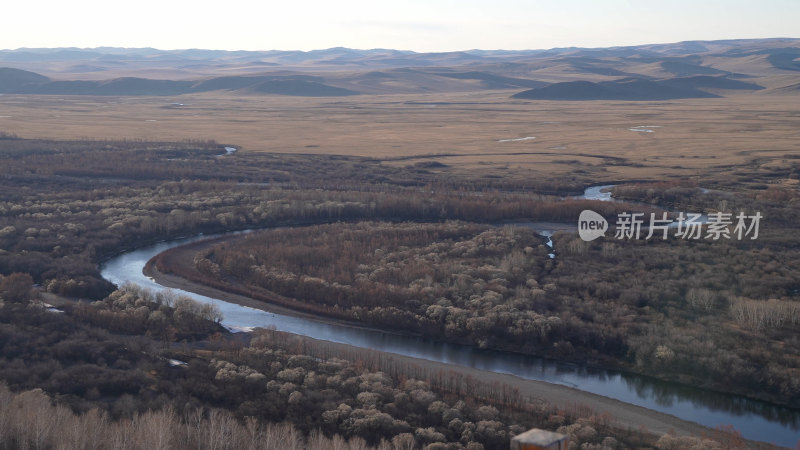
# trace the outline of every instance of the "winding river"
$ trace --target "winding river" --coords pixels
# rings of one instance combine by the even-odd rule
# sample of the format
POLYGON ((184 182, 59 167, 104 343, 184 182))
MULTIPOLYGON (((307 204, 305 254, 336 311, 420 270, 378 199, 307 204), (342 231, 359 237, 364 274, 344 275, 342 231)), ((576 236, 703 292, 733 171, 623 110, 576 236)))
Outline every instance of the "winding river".
MULTIPOLYGON (((591 368, 539 358, 478 349, 466 346, 441 343, 421 338, 404 336, 267 312, 176 289, 177 293, 189 296, 199 301, 216 304, 224 315, 223 325, 232 330, 248 330, 254 327, 274 327, 279 330, 324 340, 429 360, 518 376, 524 378, 565 385, 672 415, 713 428, 720 425, 733 425, 745 438, 793 447, 800 438, 800 411, 756 400, 660 381, 645 376, 591 368)), ((106 262, 101 268, 103 277, 116 284, 132 282, 154 290, 163 288, 141 272, 148 260, 162 251, 208 237, 197 236, 157 244, 122 254, 106 262)), ((593 194, 609 198, 604 185, 587 189, 587 199, 593 194)), ((537 223, 531 223, 532 228, 537 228, 537 223)))

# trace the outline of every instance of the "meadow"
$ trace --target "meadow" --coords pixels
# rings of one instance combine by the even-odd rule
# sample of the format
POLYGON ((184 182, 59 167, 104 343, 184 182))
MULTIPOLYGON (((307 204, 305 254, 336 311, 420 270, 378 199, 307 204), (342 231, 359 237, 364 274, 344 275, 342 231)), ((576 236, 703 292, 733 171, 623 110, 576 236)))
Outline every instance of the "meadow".
POLYGON ((292 154, 344 155, 371 158, 386 166, 403 167, 422 165, 435 172, 447 167, 446 176, 465 171, 473 178, 576 180, 586 184, 630 180, 690 180, 702 185, 739 186, 751 183, 796 183, 773 173, 792 163, 800 145, 800 116, 794 97, 773 92, 737 95, 713 99, 691 99, 654 102, 591 101, 585 102, 511 100, 506 90, 424 95, 366 95, 344 98, 317 98, 210 93, 172 97, 115 97, 0 95, 0 130, 22 136, 59 139, 136 139, 162 141, 205 139, 239 147, 241 152, 292 154))

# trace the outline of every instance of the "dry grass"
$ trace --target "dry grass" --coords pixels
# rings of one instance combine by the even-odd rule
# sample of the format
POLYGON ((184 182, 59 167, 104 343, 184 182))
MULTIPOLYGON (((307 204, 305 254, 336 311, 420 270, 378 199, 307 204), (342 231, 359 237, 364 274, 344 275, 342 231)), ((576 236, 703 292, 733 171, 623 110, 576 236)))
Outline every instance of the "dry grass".
POLYGON ((520 101, 508 99, 509 91, 486 91, 475 93, 423 95, 375 95, 333 99, 215 94, 163 97, 0 96, 0 130, 28 137, 73 138, 209 139, 242 146, 244 151, 265 152, 340 154, 405 159, 385 163, 406 165, 433 160, 457 167, 502 175, 511 172, 525 176, 568 176, 578 171, 598 181, 608 180, 727 175, 733 166, 781 166, 785 154, 797 154, 800 148, 800 117, 796 97, 771 94, 740 94, 729 98, 680 100, 665 102, 597 102, 520 101), (653 133, 629 131, 633 126, 656 125, 653 133), (535 136, 534 140, 503 142, 499 140, 535 136), (443 156, 418 160, 412 157, 434 154, 443 156))

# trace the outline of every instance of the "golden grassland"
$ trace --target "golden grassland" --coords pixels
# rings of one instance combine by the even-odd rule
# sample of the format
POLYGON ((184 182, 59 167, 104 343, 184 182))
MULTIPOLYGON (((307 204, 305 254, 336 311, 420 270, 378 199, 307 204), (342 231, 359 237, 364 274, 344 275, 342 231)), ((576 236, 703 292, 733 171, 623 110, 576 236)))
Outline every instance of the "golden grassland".
POLYGON ((800 150, 800 103, 796 94, 782 95, 776 92, 741 94, 715 99, 693 99, 653 102, 603 101, 526 101, 510 99, 508 91, 416 95, 366 95, 342 98, 311 98, 276 96, 248 96, 219 93, 173 97, 111 97, 0 95, 0 131, 31 137, 63 139, 93 138, 177 140, 186 139, 212 139, 253 152, 336 154, 376 157, 393 166, 435 161, 458 168, 503 174, 558 176, 579 173, 598 182, 631 179, 653 179, 725 176, 744 166, 749 171, 783 165, 800 150), (630 130, 647 125, 650 132, 630 130), (527 136, 535 139, 513 141, 527 136))

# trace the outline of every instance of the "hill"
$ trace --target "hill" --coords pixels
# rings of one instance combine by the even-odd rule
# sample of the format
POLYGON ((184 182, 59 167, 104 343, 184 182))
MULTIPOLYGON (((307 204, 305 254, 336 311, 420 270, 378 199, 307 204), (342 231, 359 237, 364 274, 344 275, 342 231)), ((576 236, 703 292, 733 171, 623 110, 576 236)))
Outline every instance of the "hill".
POLYGON ((358 50, 340 47, 313 51, 228 51, 195 49, 167 51, 149 48, 69 48, 0 50, 0 66, 8 66, 0 72, 0 92, 11 93, 75 95, 172 95, 223 90, 247 95, 334 96, 365 94, 418 94, 496 90, 521 91, 516 98, 545 99, 593 99, 648 100, 707 97, 764 90, 768 93, 785 86, 800 82, 800 39, 746 39, 742 40, 701 41, 604 48, 562 48, 523 51, 485 50, 428 53, 383 49, 358 50))
POLYGON ((158 80, 133 77, 126 77, 103 81, 72 80, 68 81, 53 81, 46 77, 30 72, 7 68, 0 68, 0 92, 7 93, 32 94, 134 96, 145 95, 179 95, 188 93, 221 90, 240 91, 244 93, 254 93, 299 96, 315 96, 320 97, 355 95, 359 92, 320 83, 319 78, 298 76, 294 77, 223 77, 197 81, 158 80))
POLYGON ((273 79, 262 82, 252 86, 249 89, 254 92, 272 94, 298 96, 327 97, 357 95, 360 93, 351 90, 330 86, 317 82, 298 79, 291 79, 277 80, 273 79))
POLYGON ((719 97, 719 95, 710 91, 729 90, 760 90, 765 88, 759 85, 723 77, 703 76, 676 78, 655 81, 638 78, 627 78, 605 82, 580 81, 557 83, 544 87, 525 91, 515 94, 511 98, 543 100, 665 100, 687 98, 702 98, 719 97))
POLYGON ((45 83, 49 81, 47 77, 28 71, 6 67, 0 68, 0 92, 6 93, 10 92, 14 92, 22 88, 27 85, 32 85, 45 83))

